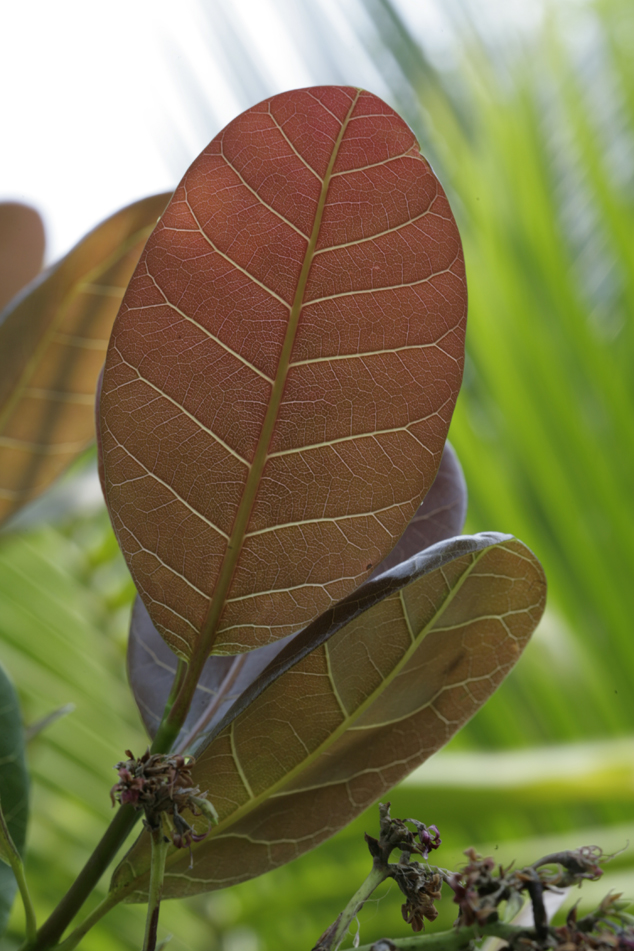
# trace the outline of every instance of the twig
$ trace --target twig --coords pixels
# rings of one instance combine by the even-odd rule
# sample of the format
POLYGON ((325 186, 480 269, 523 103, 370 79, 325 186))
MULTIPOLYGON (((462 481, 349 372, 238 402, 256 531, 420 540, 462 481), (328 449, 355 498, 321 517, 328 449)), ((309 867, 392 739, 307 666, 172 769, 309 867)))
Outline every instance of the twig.
POLYGON ((105 914, 118 904, 119 900, 119 895, 114 892, 110 892, 85 919, 65 940, 55 947, 55 951, 73 951, 88 932, 105 914))
POLYGON ((333 924, 324 933, 312 951, 337 951, 348 930, 349 926, 372 893, 388 876, 387 870, 381 867, 379 863, 375 862, 370 873, 333 924))
MULTIPOLYGON (((508 940, 521 935, 529 937, 535 937, 535 930, 531 928, 524 928, 500 922, 479 926, 475 925, 447 931, 428 934, 419 934, 412 937, 383 939, 388 947, 392 946, 400 951, 458 951, 469 946, 471 942, 479 938, 490 936, 508 940)), ((359 947, 355 951, 373 951, 376 945, 381 945, 379 941, 372 944, 367 944, 359 947)))
POLYGON ((165 868, 166 854, 169 843, 169 839, 165 836, 163 828, 163 816, 160 815, 157 827, 150 827, 151 843, 151 862, 146 927, 143 946, 143 951, 156 951, 158 923, 165 868))

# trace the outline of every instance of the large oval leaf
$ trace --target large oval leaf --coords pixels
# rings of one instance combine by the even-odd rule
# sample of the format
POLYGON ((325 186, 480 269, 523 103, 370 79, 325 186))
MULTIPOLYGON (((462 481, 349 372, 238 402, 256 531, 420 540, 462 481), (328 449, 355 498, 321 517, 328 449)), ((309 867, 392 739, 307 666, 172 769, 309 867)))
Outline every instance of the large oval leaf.
POLYGON ((239 653, 291 634, 359 585, 400 536, 435 477, 462 374, 466 292, 460 239, 447 200, 408 127, 388 105, 369 93, 345 87, 321 87, 290 92, 262 102, 230 123, 191 166, 150 240, 125 297, 108 352, 100 407, 107 500, 115 530, 138 589, 158 629, 177 653, 239 653))
MULTIPOLYGON (((447 442, 434 483, 396 547, 379 565, 371 578, 439 541, 460 534, 466 512, 466 488, 463 473, 454 450, 447 442)), ((207 660, 198 683, 187 718, 175 748, 185 745, 192 735, 203 729, 207 731, 222 719, 232 705, 295 635, 291 636, 237 657, 213 655, 207 660)), ((178 659, 158 633, 141 599, 137 595, 132 614, 127 656, 129 682, 148 734, 153 738, 159 726, 177 668, 178 659)))
MULTIPOLYGON (((220 823, 202 843, 194 846, 194 866, 189 870, 189 855, 175 851, 168 857, 164 896, 177 896, 219 888, 253 877, 291 860, 337 831, 439 748, 477 711, 513 666, 544 611, 545 579, 540 564, 524 545, 510 536, 491 533, 443 541, 363 586, 299 635, 242 696, 197 752, 199 758, 193 770, 195 780, 209 795, 220 815, 220 823), (306 654, 297 658, 297 640, 305 637, 306 654), (289 653, 295 653, 293 666, 287 666, 289 653)), ((143 834, 115 872, 112 886, 127 901, 144 901, 150 846, 143 834)))
POLYGON ((0 523, 31 499, 41 493, 94 438, 93 407, 96 381, 104 359, 111 328, 126 287, 146 240, 171 195, 161 194, 136 202, 113 215, 88 234, 66 257, 23 290, 0 315, 0 523))
POLYGON ((18 202, 0 202, 0 310, 2 310, 19 291, 39 274, 43 264, 45 245, 45 237, 43 223, 39 213, 33 208, 18 202))
MULTIPOLYGON (((12 839, 19 852, 23 851, 25 842, 28 813, 28 803, 29 781, 26 767, 24 733, 17 694, 13 685, 3 668, 0 665, 0 803, 12 839)), ((7 865, 0 861, 0 936, 4 932, 12 906, 17 886, 13 870, 7 865)))

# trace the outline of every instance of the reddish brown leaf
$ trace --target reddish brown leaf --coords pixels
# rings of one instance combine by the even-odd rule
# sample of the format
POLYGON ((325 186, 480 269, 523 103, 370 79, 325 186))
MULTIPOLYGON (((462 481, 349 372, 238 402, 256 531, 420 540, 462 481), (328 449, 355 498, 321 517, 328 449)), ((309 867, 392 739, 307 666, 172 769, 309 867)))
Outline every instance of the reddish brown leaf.
POLYGON ((0 315, 0 523, 44 490, 94 438, 93 407, 96 381, 105 356, 108 338, 126 286, 148 236, 170 195, 166 194, 149 197, 124 208, 98 226, 65 257, 24 290, 0 315))
MULTIPOLYGON (((199 757, 192 774, 219 812, 220 821, 204 841, 193 846, 193 869, 186 850, 169 854, 163 895, 174 897, 222 887, 259 875, 302 854, 345 825, 438 749, 481 707, 514 665, 541 616, 545 600, 545 579, 540 564, 524 545, 510 536, 491 533, 442 541, 364 586, 293 640, 231 708, 223 721, 191 751, 199 757), (287 667, 288 655, 304 637, 307 651, 287 667)), ((115 872, 112 887, 126 901, 146 899, 149 839, 143 834, 115 872)))
POLYGON ((38 275, 42 267, 45 247, 45 237, 43 223, 39 213, 32 207, 16 202, 0 202, 0 311, 27 284, 38 275))
POLYGON ((300 629, 357 586, 394 545, 434 480, 461 378, 467 296, 460 239, 445 196, 406 124, 385 103, 368 93, 345 87, 319 87, 277 95, 242 114, 214 139, 187 173, 148 245, 126 294, 107 357, 101 408, 106 495, 115 530, 138 588, 159 631, 178 654, 235 653, 258 647, 300 629))

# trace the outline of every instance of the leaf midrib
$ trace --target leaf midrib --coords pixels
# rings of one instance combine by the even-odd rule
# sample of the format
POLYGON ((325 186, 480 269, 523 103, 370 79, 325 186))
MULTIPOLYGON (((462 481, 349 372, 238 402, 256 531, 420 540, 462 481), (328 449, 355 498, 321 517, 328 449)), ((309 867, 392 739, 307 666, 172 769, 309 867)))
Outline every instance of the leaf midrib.
POLYGON ((219 624, 241 552, 250 518, 259 487, 262 473, 268 457, 269 448, 284 390, 307 282, 321 228, 321 224, 333 168, 347 127, 362 90, 357 89, 355 97, 349 108, 335 142, 323 181, 312 230, 306 250, 291 310, 273 387, 253 460, 251 464, 223 561, 199 638, 192 652, 190 666, 195 669, 202 666, 211 652, 217 637, 219 624))

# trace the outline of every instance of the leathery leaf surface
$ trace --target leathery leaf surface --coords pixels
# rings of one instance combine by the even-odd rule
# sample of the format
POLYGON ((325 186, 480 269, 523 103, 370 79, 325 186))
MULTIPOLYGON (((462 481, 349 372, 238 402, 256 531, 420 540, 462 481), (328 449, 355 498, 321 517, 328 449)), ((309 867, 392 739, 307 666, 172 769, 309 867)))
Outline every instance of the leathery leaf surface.
POLYGON ((467 293, 460 237, 446 198, 408 126, 388 105, 369 93, 349 87, 317 87, 276 95, 237 117, 212 141, 187 172, 145 250, 122 304, 107 356, 100 410, 106 498, 118 540, 153 623, 174 651, 184 657, 241 653, 297 632, 363 582, 400 537, 435 478, 461 380, 467 293))
POLYGON ((0 315, 0 524, 40 493, 95 439, 94 408, 96 382, 105 357, 110 332, 128 282, 147 239, 170 196, 167 192, 133 203, 101 223, 55 265, 44 272, 11 301, 0 315))
MULTIPOLYGON (((233 705, 222 722, 191 749, 198 757, 192 774, 220 813, 220 822, 203 842, 193 846, 193 868, 187 850, 169 853, 163 895, 175 897, 224 887, 261 874, 295 858, 339 830, 439 748, 478 710, 515 664, 544 611, 546 584, 542 568, 532 553, 513 536, 489 533, 444 540, 371 581, 316 621, 290 643, 233 705)), ((115 872, 112 885, 123 901, 145 900, 150 850, 147 836, 143 833, 115 872)))

